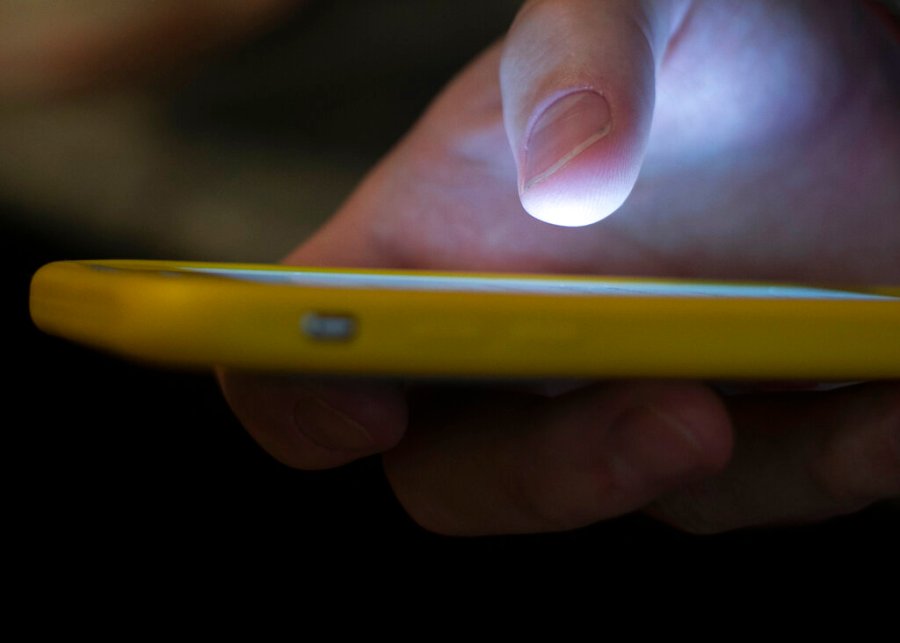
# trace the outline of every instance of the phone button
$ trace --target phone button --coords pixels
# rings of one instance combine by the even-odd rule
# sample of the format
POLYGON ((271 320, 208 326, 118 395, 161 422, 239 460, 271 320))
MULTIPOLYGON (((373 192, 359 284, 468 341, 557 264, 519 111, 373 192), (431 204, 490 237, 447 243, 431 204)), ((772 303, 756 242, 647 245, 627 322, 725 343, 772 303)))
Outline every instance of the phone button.
POLYGON ((352 315, 339 313, 307 312, 301 318, 300 327, 304 335, 316 341, 331 342, 343 342, 351 340, 356 335, 357 325, 356 319, 352 315))

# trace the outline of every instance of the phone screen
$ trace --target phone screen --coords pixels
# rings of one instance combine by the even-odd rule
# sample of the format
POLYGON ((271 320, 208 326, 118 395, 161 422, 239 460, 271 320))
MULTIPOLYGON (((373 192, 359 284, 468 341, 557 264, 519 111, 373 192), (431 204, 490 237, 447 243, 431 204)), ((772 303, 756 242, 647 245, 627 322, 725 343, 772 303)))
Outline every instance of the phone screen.
POLYGON ((502 276, 492 277, 433 275, 416 275, 338 272, 292 271, 203 267, 189 267, 188 271, 216 276, 265 283, 333 288, 474 292, 496 292, 588 296, 678 297, 831 300, 875 300, 900 301, 898 297, 881 294, 789 285, 674 282, 646 280, 605 280, 601 278, 506 277, 502 276))

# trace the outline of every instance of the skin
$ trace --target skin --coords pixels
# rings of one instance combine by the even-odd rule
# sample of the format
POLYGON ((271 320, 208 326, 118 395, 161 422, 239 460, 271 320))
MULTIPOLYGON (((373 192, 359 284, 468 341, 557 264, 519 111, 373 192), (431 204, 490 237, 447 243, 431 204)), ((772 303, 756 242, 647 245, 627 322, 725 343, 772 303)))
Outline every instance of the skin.
MULTIPOLYGON (((857 282, 900 283, 900 147, 898 46, 883 22, 857 2, 639 2, 608 0, 545 0, 526 3, 505 39, 480 56, 451 83, 412 130, 369 175, 329 223, 286 259, 292 264, 857 282), (581 90, 590 96, 557 130, 541 125, 542 115, 559 116, 559 100, 581 90), (575 228, 550 225, 563 203, 573 204, 596 224, 575 228), (581 148, 585 133, 605 131, 581 148)), ((900 495, 900 384, 868 383, 827 392, 764 392, 724 397, 705 382, 596 382, 563 392, 500 389, 454 390, 379 382, 320 382, 219 373, 225 396, 250 433, 280 461, 299 468, 327 468, 380 452, 389 481, 409 514, 427 529, 449 534, 499 534, 571 529, 640 509, 685 530, 708 533, 749 526, 821 519, 900 495)))

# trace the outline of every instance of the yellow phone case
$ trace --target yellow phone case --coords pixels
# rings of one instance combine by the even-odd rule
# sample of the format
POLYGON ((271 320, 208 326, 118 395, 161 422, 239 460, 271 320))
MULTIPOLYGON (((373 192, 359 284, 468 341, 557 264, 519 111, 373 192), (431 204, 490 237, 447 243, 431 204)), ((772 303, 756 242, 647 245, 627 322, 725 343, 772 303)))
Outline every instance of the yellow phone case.
POLYGON ((772 284, 725 284, 699 281, 602 278, 604 294, 580 294, 580 289, 599 282, 599 278, 521 275, 486 275, 397 271, 329 270, 268 265, 108 260, 57 262, 42 267, 33 277, 30 304, 32 319, 43 331, 135 359, 171 367, 225 367, 279 373, 460 377, 652 377, 846 380, 900 378, 900 287, 813 290, 796 297, 772 284), (356 276, 416 282, 413 288, 352 283, 356 276), (351 281, 350 285, 293 283, 309 276, 351 281), (478 292, 452 286, 457 277, 483 287, 478 292))

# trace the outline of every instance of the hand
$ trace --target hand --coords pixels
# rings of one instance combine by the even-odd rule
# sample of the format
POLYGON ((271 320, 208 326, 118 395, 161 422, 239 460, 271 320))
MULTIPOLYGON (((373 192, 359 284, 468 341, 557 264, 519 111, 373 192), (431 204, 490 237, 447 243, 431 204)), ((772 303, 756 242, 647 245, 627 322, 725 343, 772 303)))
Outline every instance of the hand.
MULTIPOLYGON (((447 88, 404 140, 379 164, 329 223, 287 259, 294 264, 858 282, 900 282, 900 125, 898 121, 898 47, 883 24, 862 3, 848 2, 545 0, 526 3, 505 40, 477 59, 447 88), (574 226, 607 217, 602 223, 580 228, 552 226, 537 219, 574 226)), ((683 529, 702 532, 813 519, 843 513, 900 493, 900 385, 878 382, 828 392, 775 393, 722 397, 702 382, 602 382, 553 396, 513 391, 444 391, 369 382, 346 384, 254 377, 229 372, 220 378, 228 401, 250 432, 279 460, 300 468, 332 467, 370 454, 383 453, 386 472, 400 501, 416 521, 430 529, 454 535, 565 530, 641 508, 683 529)))

